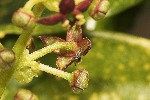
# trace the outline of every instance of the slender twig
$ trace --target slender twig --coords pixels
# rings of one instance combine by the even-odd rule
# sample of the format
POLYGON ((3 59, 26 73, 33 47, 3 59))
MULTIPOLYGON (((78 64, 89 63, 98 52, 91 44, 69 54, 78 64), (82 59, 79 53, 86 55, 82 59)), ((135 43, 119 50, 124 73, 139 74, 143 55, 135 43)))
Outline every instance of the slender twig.
POLYGON ((70 82, 71 82, 73 78, 73 74, 71 73, 65 72, 61 70, 55 69, 57 68, 50 67, 50 66, 39 63, 38 63, 34 61, 31 62, 30 63, 29 61, 28 66, 34 67, 35 69, 35 67, 39 70, 52 74, 58 77, 60 77, 64 79, 69 81, 70 82))
POLYGON ((53 44, 43 48, 30 54, 28 58, 31 60, 35 60, 49 53, 50 53, 55 50, 63 49, 71 51, 75 49, 76 45, 75 42, 57 42, 53 44))

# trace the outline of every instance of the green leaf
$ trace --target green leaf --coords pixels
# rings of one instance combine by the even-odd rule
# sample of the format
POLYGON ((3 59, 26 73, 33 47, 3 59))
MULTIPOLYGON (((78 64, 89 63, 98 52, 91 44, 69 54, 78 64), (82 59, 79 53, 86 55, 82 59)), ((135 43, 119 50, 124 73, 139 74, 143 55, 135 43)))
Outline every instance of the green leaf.
POLYGON ((109 13, 108 11, 107 17, 115 15, 126 10, 127 9, 128 9, 142 2, 143 1, 145 0, 109 0, 111 5, 110 8, 109 13))
MULTIPOLYGON (((33 35, 37 35, 52 34, 59 33, 63 31, 65 31, 65 27, 64 29, 59 23, 58 25, 50 26, 37 25, 33 33, 33 35)), ((19 28, 14 25, 10 24, 6 25, 0 25, 0 38, 3 38, 5 36, 3 35, 12 34, 17 34, 17 35, 21 34, 22 30, 22 29, 19 28)))
MULTIPOLYGON (((89 35, 92 35, 92 48, 87 55, 83 57, 82 63, 71 69, 69 71, 76 68, 82 69, 86 69, 89 72, 90 76, 90 82, 88 87, 83 93, 79 94, 74 94, 66 81, 62 79, 56 78, 53 77, 55 76, 45 74, 34 80, 31 83, 24 87, 24 88, 28 88, 30 90, 38 96, 40 100, 56 100, 54 99, 60 100, 64 99, 65 100, 69 100, 73 99, 78 100, 97 100, 99 99, 104 100, 101 98, 108 98, 108 100, 118 100, 116 99, 125 100, 137 100, 143 97, 147 100, 150 99, 149 92, 150 94, 150 85, 149 87, 150 79, 150 40, 133 36, 120 33, 100 32, 94 32, 89 35)), ((6 100, 8 100, 12 99, 12 95, 11 89, 14 88, 15 84, 12 87, 12 83, 11 88, 9 87, 9 93, 7 94, 11 95, 11 97, 7 96, 6 100)))

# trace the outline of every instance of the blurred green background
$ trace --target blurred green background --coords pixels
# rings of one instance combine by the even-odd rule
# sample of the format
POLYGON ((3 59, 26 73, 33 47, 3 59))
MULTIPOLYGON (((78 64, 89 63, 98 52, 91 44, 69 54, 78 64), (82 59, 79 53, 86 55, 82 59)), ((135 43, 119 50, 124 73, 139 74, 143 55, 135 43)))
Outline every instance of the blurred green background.
MULTIPOLYGON (((150 100, 150 39, 150 0, 109 0, 111 4, 110 10, 107 15, 106 18, 100 21, 94 21, 86 15, 87 23, 83 27, 83 32, 85 37, 89 37, 92 42, 92 48, 86 56, 82 57, 82 62, 76 66, 73 64, 65 71, 71 72, 76 69, 85 69, 89 72, 90 76, 89 86, 86 90, 79 94, 74 94, 66 81, 44 72, 40 74, 38 78, 34 78, 29 84, 21 84, 17 82, 13 77, 7 87, 7 93, 6 100, 13 100, 14 96, 19 88, 29 89, 39 97, 39 100, 150 100), (89 23, 92 25, 89 28, 89 23)), ((16 40, 21 32, 21 30, 14 26, 11 22, 11 18, 14 11, 21 7, 25 4, 26 0, 0 0, 0 41, 4 46, 8 48, 12 48, 16 40)), ((38 25, 34 32, 33 31, 33 36, 42 35, 48 35, 57 36, 65 38, 66 31, 60 24, 53 26, 46 26, 38 25)), ((57 57, 53 54, 49 54, 44 57, 40 59, 42 63, 47 64, 53 67, 56 67, 55 62, 57 57)), ((39 40, 35 38, 36 49, 42 48, 43 46, 39 40)), ((47 16, 52 13, 46 10, 42 16, 47 16)))

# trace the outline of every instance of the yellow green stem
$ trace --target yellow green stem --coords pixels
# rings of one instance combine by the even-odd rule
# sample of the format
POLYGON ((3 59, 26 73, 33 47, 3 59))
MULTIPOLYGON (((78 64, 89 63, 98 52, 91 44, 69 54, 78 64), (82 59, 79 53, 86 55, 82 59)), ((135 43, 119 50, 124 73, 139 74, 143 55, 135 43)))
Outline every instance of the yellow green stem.
POLYGON ((69 81, 70 82, 71 82, 73 78, 73 74, 71 73, 65 72, 61 70, 55 69, 57 68, 50 67, 50 66, 39 63, 38 63, 34 61, 31 62, 30 63, 29 61, 28 66, 33 66, 33 67, 38 69, 39 70, 44 71, 44 72, 52 74, 58 77, 60 77, 64 79, 69 81))
POLYGON ((33 6, 39 3, 47 1, 48 0, 29 0, 24 6, 25 9, 32 10, 33 6))
POLYGON ((75 42, 57 42, 53 44, 43 48, 30 54, 29 57, 30 60, 35 60, 45 55, 54 51, 55 50, 63 49, 64 51, 64 49, 67 50, 71 51, 75 49, 76 45, 75 42))

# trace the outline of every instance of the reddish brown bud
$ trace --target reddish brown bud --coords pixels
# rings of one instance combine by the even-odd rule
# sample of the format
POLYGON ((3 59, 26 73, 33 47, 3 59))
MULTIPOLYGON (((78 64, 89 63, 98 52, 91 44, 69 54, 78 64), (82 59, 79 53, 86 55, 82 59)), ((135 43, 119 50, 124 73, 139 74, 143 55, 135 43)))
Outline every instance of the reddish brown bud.
POLYGON ((47 17, 42 18, 36 21, 38 23, 46 25, 54 25, 60 23, 58 22, 62 22, 66 19, 64 15, 60 14, 54 14, 54 15, 47 17))
POLYGON ((92 1, 90 0, 85 0, 81 2, 75 7, 75 8, 73 12, 75 15, 80 14, 78 13, 85 12, 87 10, 90 5, 92 1))
POLYGON ((82 30, 80 26, 78 25, 74 25, 74 26, 70 28, 67 32, 66 41, 73 41, 78 43, 79 42, 82 40, 82 30))
POLYGON ((82 41, 77 45, 80 46, 81 50, 81 54, 79 54, 83 56, 86 55, 91 48, 91 41, 87 38, 83 38, 82 41))
POLYGON ((61 0, 60 4, 59 5, 60 13, 65 14, 67 14, 72 12, 75 6, 75 4, 74 0, 61 0))

